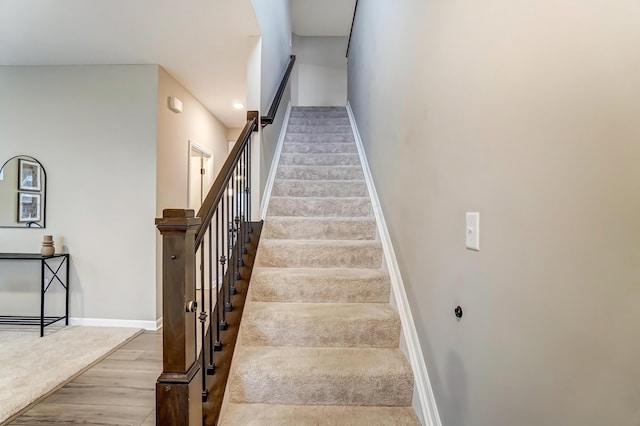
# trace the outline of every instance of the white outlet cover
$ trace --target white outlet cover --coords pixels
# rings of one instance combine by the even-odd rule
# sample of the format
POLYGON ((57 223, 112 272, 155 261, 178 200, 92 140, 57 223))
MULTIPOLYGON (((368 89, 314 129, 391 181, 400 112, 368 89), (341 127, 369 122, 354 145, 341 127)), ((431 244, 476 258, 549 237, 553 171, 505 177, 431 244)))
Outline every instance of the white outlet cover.
POLYGON ((479 251, 479 212, 467 212, 466 215, 465 234, 466 232, 466 248, 470 250, 479 251))

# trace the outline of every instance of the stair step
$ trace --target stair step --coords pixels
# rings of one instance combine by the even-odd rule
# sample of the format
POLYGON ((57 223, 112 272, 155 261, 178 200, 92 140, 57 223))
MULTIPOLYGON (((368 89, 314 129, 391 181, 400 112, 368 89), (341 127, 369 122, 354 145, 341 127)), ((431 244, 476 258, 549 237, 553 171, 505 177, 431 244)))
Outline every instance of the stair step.
POLYGON ((390 299, 390 281, 388 273, 381 269, 331 268, 256 268, 251 279, 251 300, 269 302, 301 302, 324 303, 388 303, 390 299))
POLYGON ((312 405, 250 404, 241 404, 229 403, 221 414, 219 426, 262 426, 267 425, 290 426, 315 426, 319 425, 330 426, 369 426, 374 425, 397 426, 419 426, 420 423, 412 407, 384 407, 378 406, 362 407, 358 406, 312 405))
POLYGON ((346 110, 340 111, 328 111, 324 112, 304 111, 296 111, 292 110, 289 118, 299 118, 318 119, 341 118, 348 118, 348 114, 346 110))
POLYGON ((276 179, 314 180, 360 180, 364 179, 364 174, 360 165, 354 166, 334 166, 330 167, 324 166, 305 166, 279 165, 276 174, 276 179))
POLYGON ((313 126, 320 125, 350 125, 349 117, 346 117, 346 112, 344 118, 340 117, 330 118, 332 117, 306 118, 290 117, 288 125, 292 125, 313 126))
POLYGON ((382 264, 382 248, 380 243, 376 241, 366 241, 302 240, 280 240, 266 239, 260 242, 260 250, 257 254, 255 266, 264 267, 321 268, 380 268, 382 264))
POLYGON ((368 190, 364 180, 337 181, 305 180, 275 180, 272 194, 276 196, 301 197, 364 197, 368 195, 368 190))
POLYGON ((369 197, 359 197, 337 198, 321 197, 317 198, 307 197, 280 197, 272 196, 269 203, 268 216, 287 216, 310 217, 370 217, 372 212, 369 197))
POLYGON ((357 153, 357 146, 353 143, 324 143, 320 144, 314 143, 306 143, 288 142, 283 145, 282 153, 357 153))
POLYGON ((364 347, 393 348, 399 346, 400 322, 398 315, 388 304, 374 303, 291 303, 251 302, 251 308, 244 313, 241 325, 243 345, 260 346, 334 347, 364 347))
POLYGON ((304 217, 293 217, 279 216, 277 217, 270 217, 265 221, 262 233, 262 239, 297 239, 320 240, 375 240, 377 233, 375 218, 326 218, 304 217))
POLYGON ((351 153, 325 154, 310 154, 288 153, 282 153, 280 159, 280 165, 294 165, 317 166, 353 165, 360 165, 359 154, 351 153))
POLYGON ((287 132, 295 133, 300 134, 352 134, 352 129, 350 125, 331 125, 327 124, 308 126, 310 125, 299 125, 289 124, 287 127, 287 132))
POLYGON ((315 348, 248 346, 238 346, 235 351, 227 389, 231 403, 268 403, 285 404, 346 405, 375 406, 410 406, 412 402, 413 378, 411 369, 400 349, 376 348, 315 348))
POLYGON ((332 106, 324 105, 320 106, 314 105, 310 105, 312 106, 294 106, 292 107, 292 111, 342 111, 346 112, 346 107, 344 106, 332 106))
POLYGON ((319 134, 297 133, 287 132, 285 136, 285 142, 315 143, 328 143, 355 142, 353 134, 319 134))

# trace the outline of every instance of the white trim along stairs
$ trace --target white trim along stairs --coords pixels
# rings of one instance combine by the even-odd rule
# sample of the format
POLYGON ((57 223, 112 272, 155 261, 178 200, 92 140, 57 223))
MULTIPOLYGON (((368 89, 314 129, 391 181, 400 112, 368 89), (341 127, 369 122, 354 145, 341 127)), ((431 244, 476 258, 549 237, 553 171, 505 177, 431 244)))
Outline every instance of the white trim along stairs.
POLYGON ((387 268, 390 275, 392 292, 394 296, 392 302, 396 307, 400 316, 402 331, 402 342, 406 343, 406 348, 402 348, 408 358, 414 373, 416 400, 413 405, 422 421, 426 426, 442 426, 434 395, 422 350, 420 345, 404 285, 389 233, 365 153, 362 141, 351 105, 347 103, 347 110, 354 133, 356 144, 367 183, 379 234, 381 239, 387 268))
POLYGON ((347 425, 418 425, 441 426, 407 299, 352 112, 346 107, 288 107, 267 185, 260 213, 265 220, 219 421, 220 425, 253 424, 306 425, 324 424, 347 425))

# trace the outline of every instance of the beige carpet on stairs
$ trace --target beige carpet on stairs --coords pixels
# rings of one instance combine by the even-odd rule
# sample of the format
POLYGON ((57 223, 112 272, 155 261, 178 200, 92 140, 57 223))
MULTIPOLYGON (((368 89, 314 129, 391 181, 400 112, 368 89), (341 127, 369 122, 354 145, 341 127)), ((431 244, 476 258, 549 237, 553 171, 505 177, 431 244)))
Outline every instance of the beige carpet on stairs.
POLYGON ((399 346, 400 318, 389 303, 390 283, 388 274, 383 268, 383 254, 362 169, 346 109, 330 107, 293 107, 291 114, 254 268, 220 418, 219 425, 418 425, 419 421, 411 406, 414 386, 412 371, 399 346))
POLYGON ((36 401, 54 391, 122 344, 142 332, 141 328, 81 327, 76 326, 62 327, 52 326, 45 329, 45 336, 40 338, 38 327, 0 326, 0 425, 36 401))

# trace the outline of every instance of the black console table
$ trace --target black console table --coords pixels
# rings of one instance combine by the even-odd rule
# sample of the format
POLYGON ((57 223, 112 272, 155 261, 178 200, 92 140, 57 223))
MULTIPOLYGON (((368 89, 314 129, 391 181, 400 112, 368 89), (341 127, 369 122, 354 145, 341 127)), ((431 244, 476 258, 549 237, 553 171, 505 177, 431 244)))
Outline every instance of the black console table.
POLYGON ((0 260, 17 260, 38 261, 40 264, 40 316, 0 316, 0 324, 25 325, 40 325, 40 336, 44 336, 44 328, 64 319, 67 326, 69 319, 68 309, 69 301, 69 253, 61 253, 50 256, 44 256, 40 254, 30 253, 0 253, 0 260), (47 292, 52 284, 60 284, 65 290, 65 315, 60 317, 45 316, 45 296, 47 292), (64 265, 65 271, 64 279, 63 281, 59 275, 64 265), (48 281, 45 273, 48 268, 52 275, 48 281), (57 265, 50 261, 54 259, 62 259, 57 265))

